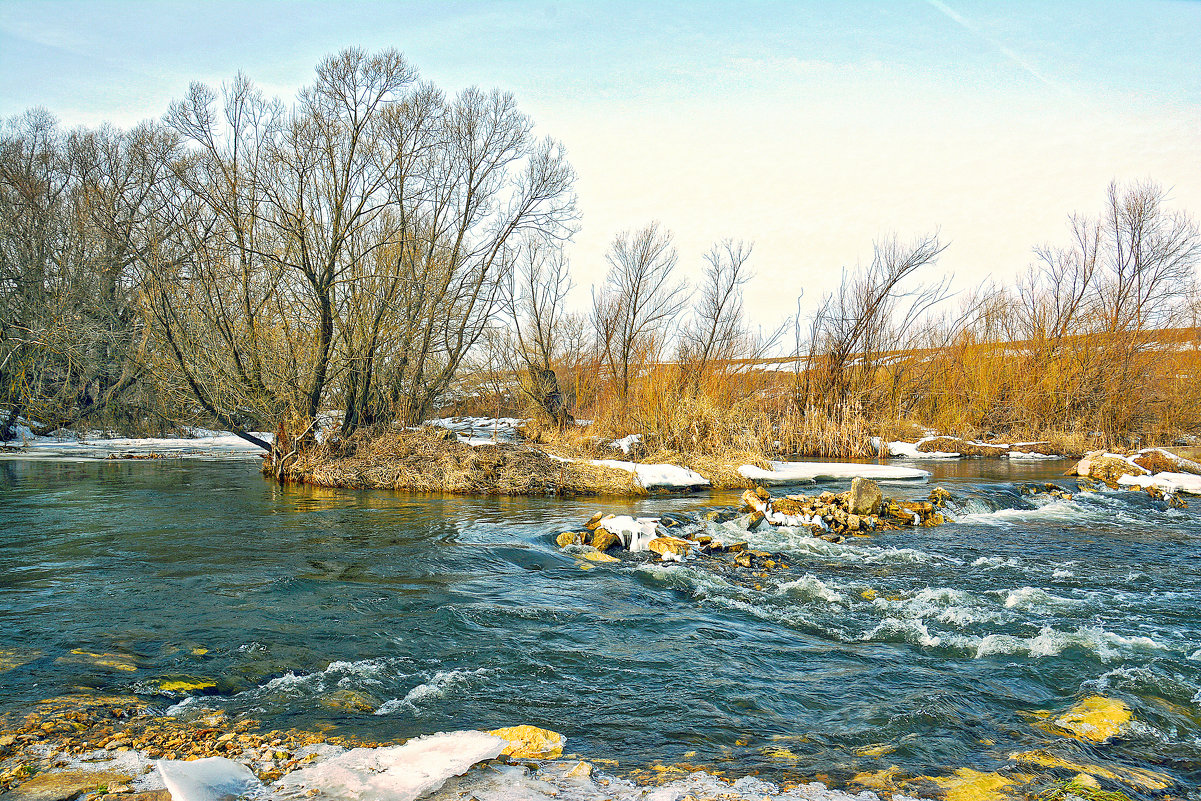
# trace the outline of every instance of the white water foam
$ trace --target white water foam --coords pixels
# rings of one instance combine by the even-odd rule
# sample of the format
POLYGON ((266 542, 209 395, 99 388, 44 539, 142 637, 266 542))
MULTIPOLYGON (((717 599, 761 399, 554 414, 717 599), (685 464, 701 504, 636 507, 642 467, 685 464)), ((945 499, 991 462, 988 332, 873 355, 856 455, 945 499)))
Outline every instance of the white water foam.
POLYGON ((1004 599, 1004 606, 1008 609, 1016 609, 1024 611, 1044 612, 1085 603, 1084 601, 1056 596, 1036 587, 1025 586, 1017 589, 997 591, 1004 599))
POLYGON ((416 712, 421 703, 444 697, 447 691, 453 687, 469 683, 473 678, 489 673, 484 667, 471 670, 459 670, 437 671, 424 682, 414 687, 401 699, 392 699, 384 703, 375 711, 374 715, 385 716, 404 709, 416 712))
POLYGON ((1137 636, 1127 638, 1098 627, 1081 626, 1072 632, 1059 631, 1045 625, 1036 636, 1028 638, 1000 634, 988 635, 981 639, 976 649, 976 657, 1011 654, 1025 654, 1033 658, 1041 658, 1058 655, 1069 648, 1079 648, 1093 653, 1103 662, 1108 662, 1131 652, 1164 650, 1164 646, 1147 637, 1137 636))
POLYGON ((987 570, 995 570, 1003 567, 1010 568, 1015 568, 1022 565, 1022 560, 1015 557, 1010 557, 1006 558, 993 556, 991 557, 980 557, 971 562, 971 567, 978 567, 987 570))
POLYGON ((382 657, 357 661, 333 661, 322 671, 299 675, 290 671, 265 683, 251 692, 262 695, 282 694, 291 695, 310 695, 330 690, 359 687, 365 684, 381 686, 383 677, 397 675, 393 663, 382 657))
POLYGON ((847 605, 847 598, 824 582, 811 574, 807 574, 800 579, 780 584, 777 589, 779 592, 808 600, 816 600, 831 604, 847 605))

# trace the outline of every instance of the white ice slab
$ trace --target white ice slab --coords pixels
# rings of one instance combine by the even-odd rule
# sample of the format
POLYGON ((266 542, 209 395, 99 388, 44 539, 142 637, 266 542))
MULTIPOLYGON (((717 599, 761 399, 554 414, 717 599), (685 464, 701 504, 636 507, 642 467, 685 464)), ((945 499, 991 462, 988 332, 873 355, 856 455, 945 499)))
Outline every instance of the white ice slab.
POLYGON ((881 480, 927 480, 931 474, 924 470, 888 465, 822 462, 770 462, 771 470, 765 470, 749 464, 739 468, 740 474, 753 481, 768 485, 777 484, 811 483, 816 481, 843 480, 859 477, 881 480))
POLYGON ((286 775, 274 785, 285 796, 346 801, 373 801, 378 798, 393 801, 413 801, 439 789, 450 778, 461 775, 477 763, 498 757, 509 744, 507 740, 479 731, 460 731, 417 737, 402 745, 377 748, 356 748, 286 775))
POLYGON ((246 766, 223 757, 211 757, 192 761, 170 760, 158 760, 157 768, 173 801, 225 801, 230 798, 234 799, 263 790, 262 784, 246 766))

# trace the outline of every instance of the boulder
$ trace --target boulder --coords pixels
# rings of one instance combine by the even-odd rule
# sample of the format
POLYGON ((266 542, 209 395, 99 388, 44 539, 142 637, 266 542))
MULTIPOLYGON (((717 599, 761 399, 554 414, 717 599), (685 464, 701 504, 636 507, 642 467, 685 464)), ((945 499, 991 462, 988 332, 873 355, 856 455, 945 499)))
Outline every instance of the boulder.
POLYGON ((852 513, 861 516, 865 516, 878 513, 883 497, 879 486, 875 481, 857 476, 852 481, 850 490, 849 509, 852 513))
POLYGON ((564 532, 557 535, 556 542, 559 547, 563 548, 572 545, 584 545, 584 535, 579 532, 564 532))
MULTIPOLYGON (((591 531, 596 530, 600 525, 602 521, 606 516, 600 512, 596 512, 585 524, 585 528, 591 531)), ((612 515, 608 515, 608 517, 612 517, 612 515)))
POLYGON ((1131 475, 1135 476, 1148 475, 1150 471, 1118 455, 1098 452, 1088 454, 1077 463, 1071 474, 1100 481, 1113 487, 1117 486, 1118 479, 1125 475, 1131 475))
POLYGON ((799 516, 803 514, 802 504, 797 499, 786 497, 775 499, 772 503, 772 507, 773 511, 786 515, 793 516, 799 516))
POLYGON ((604 552, 620 544, 620 538, 602 528, 598 528, 592 534, 590 544, 599 551, 604 552))
POLYGON ((659 555, 666 560, 673 557, 683 558, 691 548, 691 543, 687 540, 674 537, 657 537, 649 541, 647 549, 659 555))

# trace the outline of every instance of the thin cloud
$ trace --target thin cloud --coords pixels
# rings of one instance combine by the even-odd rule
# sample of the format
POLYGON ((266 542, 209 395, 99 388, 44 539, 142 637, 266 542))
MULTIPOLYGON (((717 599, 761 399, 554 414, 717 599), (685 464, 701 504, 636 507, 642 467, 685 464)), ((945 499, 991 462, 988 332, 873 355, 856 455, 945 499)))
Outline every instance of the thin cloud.
POLYGON ((968 31, 984 39, 992 45, 1003 55, 1030 75, 1045 85, 1062 91, 1061 87, 1046 77, 1026 59, 1009 47, 1003 44, 985 32, 965 17, 940 0, 925 0, 928 4, 968 31))

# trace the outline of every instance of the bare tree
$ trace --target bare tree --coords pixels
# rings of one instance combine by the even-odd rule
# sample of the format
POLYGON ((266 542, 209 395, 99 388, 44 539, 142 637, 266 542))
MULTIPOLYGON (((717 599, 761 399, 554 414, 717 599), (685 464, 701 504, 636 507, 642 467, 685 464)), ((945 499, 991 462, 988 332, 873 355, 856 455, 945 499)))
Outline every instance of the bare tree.
POLYGON ((511 323, 511 344, 507 350, 517 359, 511 372, 519 375, 523 391, 548 416, 562 426, 569 421, 568 402, 564 394, 555 368, 571 343, 564 326, 567 316, 565 301, 572 285, 568 260, 558 243, 527 237, 519 246, 516 265, 507 294, 507 321, 511 323))
POLYGON ((686 284, 674 281, 674 271, 678 261, 678 254, 672 242, 672 235, 655 221, 634 232, 625 231, 616 236, 606 255, 609 269, 602 287, 593 293, 593 320, 602 359, 616 385, 623 404, 628 397, 632 379, 640 369, 639 361, 663 345, 671 328, 689 300, 686 284))
POLYGON ((146 427, 145 415, 155 413, 145 394, 154 392, 146 381, 145 332, 137 300, 141 285, 138 256, 147 249, 145 220, 152 215, 156 188, 167 174, 161 156, 168 139, 159 127, 145 124, 125 133, 109 127, 61 134, 53 117, 37 109, 9 123, 0 139, 0 289, 4 310, 0 331, 0 391, 8 408, 0 427, 0 436, 9 436, 17 416, 24 413, 41 423, 34 427, 37 434, 95 419, 109 425, 146 427))
POLYGON ((924 266, 935 262, 946 246, 940 243, 937 234, 931 234, 904 245, 896 236, 875 243, 873 259, 867 268, 851 272, 844 270, 839 289, 826 297, 810 318, 805 377, 798 401, 802 408, 817 407, 830 414, 842 414, 849 404, 871 402, 870 393, 877 387, 876 374, 885 353, 901 349, 926 313, 948 296, 949 278, 944 278, 933 283, 906 288, 903 283, 924 266))
POLYGON ((153 320, 176 366, 207 413, 251 441, 243 417, 275 422, 293 418, 292 429, 307 431, 327 402, 340 403, 343 434, 389 417, 418 423, 447 388, 464 355, 478 342, 498 305, 517 239, 532 232, 553 239, 571 236, 575 217, 572 173, 557 142, 532 137, 532 124, 507 94, 468 89, 451 101, 433 87, 416 83, 416 73, 394 49, 372 55, 352 48, 322 61, 314 84, 301 91, 292 110, 265 98, 241 75, 220 94, 196 85, 185 100, 172 106, 168 121, 185 143, 173 161, 178 184, 162 227, 173 236, 151 265, 153 320))

